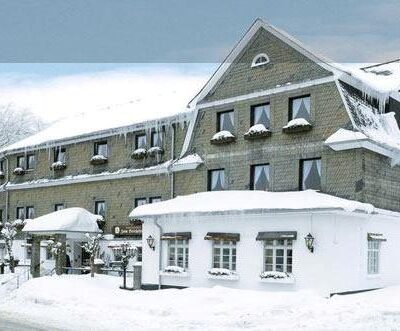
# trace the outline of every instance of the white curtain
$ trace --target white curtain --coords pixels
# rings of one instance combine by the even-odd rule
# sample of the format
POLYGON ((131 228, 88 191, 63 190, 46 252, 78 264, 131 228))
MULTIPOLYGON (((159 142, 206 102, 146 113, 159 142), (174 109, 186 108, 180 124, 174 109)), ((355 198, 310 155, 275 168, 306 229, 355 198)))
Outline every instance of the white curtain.
POLYGON ((295 99, 293 101, 292 108, 293 114, 293 118, 297 118, 302 104, 303 103, 305 109, 309 116, 310 112, 310 97, 303 97, 305 98, 301 98, 295 99))
POLYGON ((211 189, 214 190, 220 190, 224 189, 225 184, 224 171, 215 171, 217 172, 213 172, 212 178, 211 189))
POLYGON ((304 161, 303 164, 303 177, 302 179, 303 189, 307 189, 306 185, 306 181, 310 173, 312 166, 312 165, 314 161, 312 160, 308 161, 304 161))
MULTIPOLYGON (((269 166, 265 165, 266 166, 259 166, 255 167, 255 188, 258 189, 258 183, 262 175, 264 175, 266 179, 266 181, 265 185, 268 185, 269 181, 269 166)), ((261 189, 265 190, 269 188, 267 187, 262 187, 261 189)))

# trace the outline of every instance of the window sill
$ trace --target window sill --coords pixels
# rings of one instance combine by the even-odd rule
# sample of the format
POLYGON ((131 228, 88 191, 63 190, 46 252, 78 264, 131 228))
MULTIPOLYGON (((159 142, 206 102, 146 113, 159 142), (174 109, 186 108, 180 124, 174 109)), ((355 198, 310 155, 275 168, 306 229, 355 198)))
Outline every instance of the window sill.
POLYGON ((295 282, 295 278, 293 277, 290 277, 286 278, 279 279, 269 278, 261 278, 259 281, 262 283, 270 283, 287 284, 294 284, 295 282))
POLYGON ((207 279, 214 280, 234 281, 238 281, 239 279, 239 275, 212 275, 208 274, 206 275, 207 279))
POLYGON ((160 275, 163 276, 167 277, 180 278, 186 278, 190 277, 190 273, 188 272, 184 272, 178 273, 170 272, 160 271, 160 275))
POLYGON ((306 125, 294 125, 289 127, 285 127, 282 129, 283 133, 290 134, 292 134, 306 132, 310 131, 312 129, 312 125, 310 124, 306 125))

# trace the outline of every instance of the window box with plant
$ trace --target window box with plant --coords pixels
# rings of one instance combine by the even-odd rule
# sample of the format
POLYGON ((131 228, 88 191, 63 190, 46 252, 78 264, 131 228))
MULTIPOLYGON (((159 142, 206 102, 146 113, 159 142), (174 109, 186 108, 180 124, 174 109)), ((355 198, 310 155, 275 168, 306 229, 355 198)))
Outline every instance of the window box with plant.
POLYGON ((251 126, 249 130, 244 134, 244 138, 248 140, 264 138, 271 136, 271 131, 269 130, 270 124, 270 106, 267 102, 266 104, 255 105, 251 107, 251 120, 250 122, 251 126))
POLYGON ((13 174, 16 176, 23 176, 25 174, 25 170, 24 169, 20 167, 16 167, 13 171, 13 174))
POLYGON ((235 141, 236 139, 235 135, 231 132, 234 132, 234 111, 232 110, 217 113, 217 132, 213 136, 210 141, 213 144, 217 145, 230 143, 235 141))
POLYGON ((207 277, 208 279, 225 280, 234 281, 239 280, 239 276, 235 271, 224 268, 213 268, 207 271, 207 277))
POLYGON ((290 274, 286 272, 270 271, 265 271, 260 274, 260 281, 263 282, 272 283, 293 284, 295 281, 294 277, 290 274))
POLYGON ((108 162, 108 146, 106 141, 101 141, 103 142, 96 142, 94 146, 94 154, 89 162, 93 165, 100 165, 104 164, 108 162))
POLYGON ((177 266, 167 266, 159 273, 163 276, 178 277, 182 277, 182 278, 190 276, 189 275, 189 273, 185 268, 177 266))
POLYGON ((65 169, 67 167, 66 162, 66 158, 65 156, 66 152, 65 148, 60 147, 56 147, 55 149, 54 147, 54 161, 50 167, 51 170, 56 171, 61 171, 65 169))
POLYGON ((163 136, 162 132, 157 131, 153 131, 151 134, 151 147, 148 149, 147 154, 152 157, 159 156, 163 154, 164 153, 164 149, 162 148, 163 144, 163 136))
POLYGON ((147 143, 146 134, 137 134, 135 137, 135 149, 132 153, 131 157, 134 159, 144 159, 147 155, 147 151, 146 146, 147 148, 147 143))
POLYGON ((297 133, 310 131, 312 129, 312 125, 310 124, 311 118, 311 99, 310 95, 305 95, 307 96, 303 96, 289 99, 289 120, 287 124, 283 128, 283 133, 297 133))

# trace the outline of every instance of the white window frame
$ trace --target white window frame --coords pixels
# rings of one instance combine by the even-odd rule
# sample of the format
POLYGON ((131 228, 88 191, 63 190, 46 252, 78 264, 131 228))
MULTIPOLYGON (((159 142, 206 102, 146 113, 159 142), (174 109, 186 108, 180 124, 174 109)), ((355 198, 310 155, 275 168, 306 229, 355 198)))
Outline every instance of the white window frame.
POLYGON ((212 254, 212 268, 223 268, 228 269, 232 271, 236 271, 237 259, 237 248, 236 241, 215 240, 213 241, 212 254), (225 268, 223 259, 224 255, 222 250, 227 249, 229 250, 229 254, 224 256, 228 256, 229 261, 228 262, 228 268, 225 268), (216 256, 215 251, 217 248, 219 252, 218 255, 219 257, 217 262, 215 258, 216 256))
POLYGON ((368 240, 367 255, 367 271, 368 275, 378 275, 380 272, 380 259, 381 241, 377 240, 368 240))
POLYGON ((272 271, 276 271, 285 272, 289 274, 293 273, 293 239, 268 239, 264 240, 263 249, 263 271, 267 272, 272 271), (283 249, 283 270, 276 270, 277 262, 276 264, 277 256, 277 250, 283 249), (273 254, 272 255, 272 264, 266 264, 267 253, 267 249, 271 249, 273 254), (291 264, 288 263, 288 253, 289 249, 291 252, 291 264), (267 265, 272 265, 272 270, 267 270, 267 265), (288 272, 288 266, 290 266, 290 270, 288 272))
POLYGON ((189 266, 189 240, 187 239, 175 239, 171 240, 167 240, 167 266, 176 266, 181 267, 187 270, 189 266), (177 253, 178 249, 182 249, 182 263, 180 266, 179 255, 181 255, 177 253), (169 258, 171 257, 171 249, 174 248, 173 259, 169 258))
POLYGON ((258 54, 253 58, 251 66, 253 69, 253 67, 257 67, 268 64, 271 61, 266 53, 261 53, 259 54, 258 54), (265 57, 266 59, 267 60, 259 63, 257 63, 257 62, 261 57, 265 57))

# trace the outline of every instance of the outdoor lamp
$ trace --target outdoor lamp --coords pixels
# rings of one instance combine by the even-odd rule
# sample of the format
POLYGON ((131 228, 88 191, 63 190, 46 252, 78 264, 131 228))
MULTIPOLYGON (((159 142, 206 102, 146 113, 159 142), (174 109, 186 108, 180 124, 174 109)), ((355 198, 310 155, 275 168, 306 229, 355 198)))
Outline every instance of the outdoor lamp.
POLYGON ((310 232, 305 238, 304 236, 306 246, 312 254, 314 251, 314 239, 315 239, 310 232))
POLYGON ((151 249, 155 250, 155 239, 150 235, 149 235, 146 240, 148 245, 151 249))

